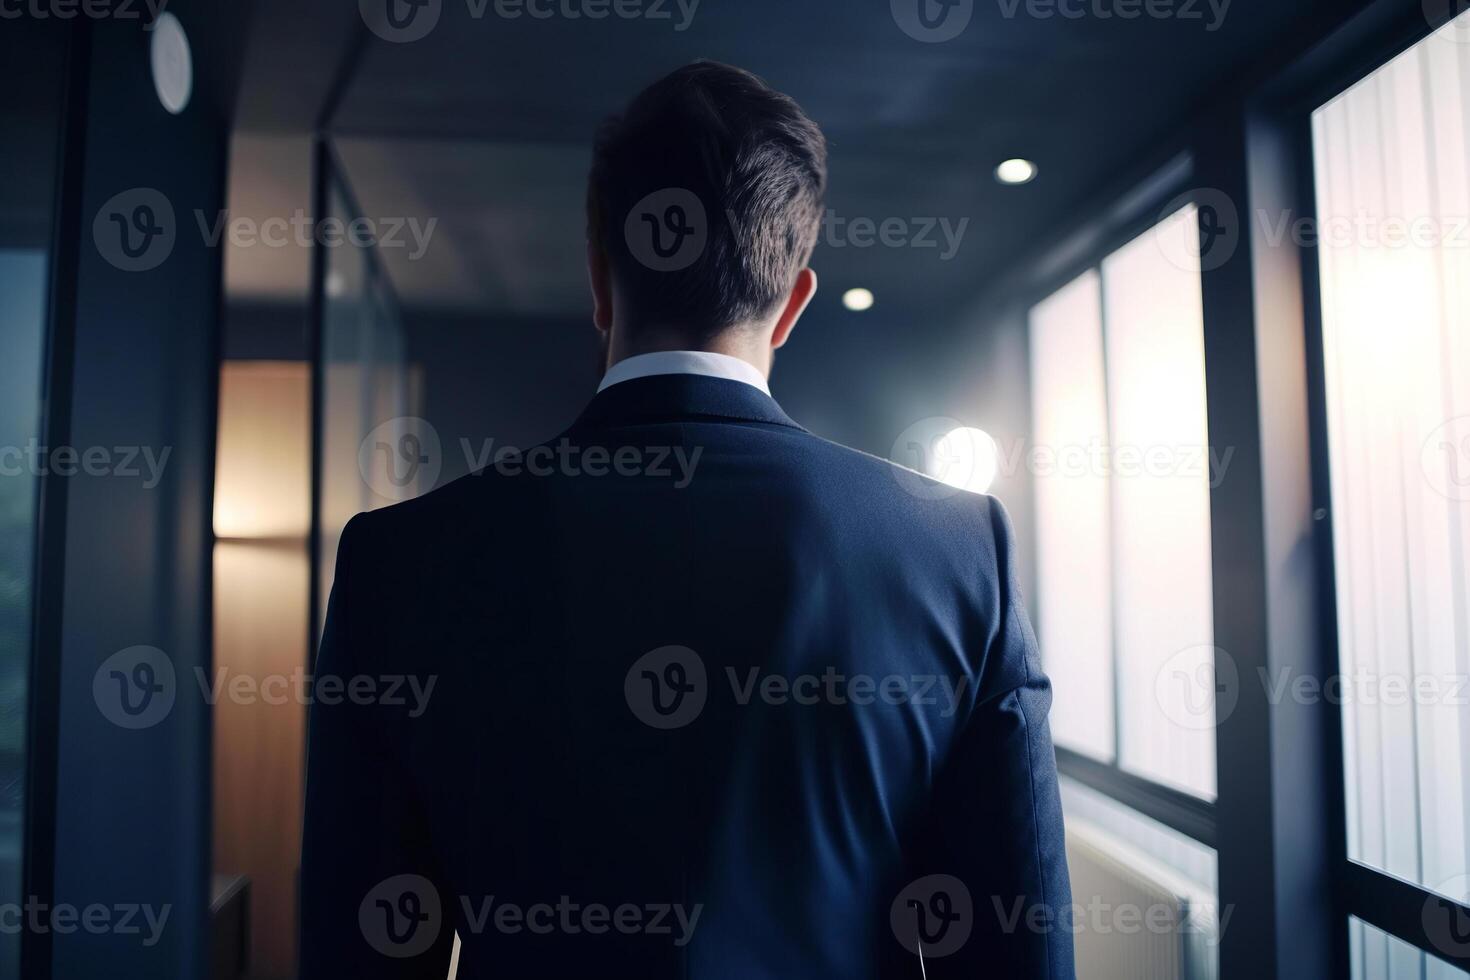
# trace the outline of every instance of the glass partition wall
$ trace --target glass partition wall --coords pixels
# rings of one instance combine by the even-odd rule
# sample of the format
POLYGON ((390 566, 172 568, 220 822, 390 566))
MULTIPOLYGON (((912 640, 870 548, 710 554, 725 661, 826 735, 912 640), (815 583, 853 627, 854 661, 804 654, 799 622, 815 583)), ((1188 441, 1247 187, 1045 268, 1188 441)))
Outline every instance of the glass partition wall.
MULTIPOLYGON (((371 238, 341 169, 325 143, 316 156, 319 195, 314 204, 314 305, 312 356, 294 347, 268 351, 269 357, 232 357, 221 362, 214 510, 214 665, 220 677, 292 678, 311 669, 312 649, 332 584, 337 545, 344 525, 356 514, 392 501, 388 491, 416 494, 417 481, 377 482, 359 461, 372 462, 371 446, 390 437, 410 413, 401 316, 371 238)), ((243 891, 246 929, 240 934, 253 977, 293 977, 297 968, 297 886, 308 709, 296 698, 235 699, 220 698, 214 706, 213 856, 218 888, 243 891)))
MULTIPOLYGON (((429 435, 416 415, 419 396, 405 357, 404 326, 397 298, 372 246, 355 243, 348 233, 339 244, 323 249, 319 338, 317 446, 317 613, 314 631, 320 632, 333 578, 337 548, 343 528, 355 514, 410 498, 429 488, 425 479, 431 457, 437 462, 437 449, 429 446, 429 435)), ((361 214, 334 153, 326 152, 326 217, 335 227, 348 228, 361 214)))

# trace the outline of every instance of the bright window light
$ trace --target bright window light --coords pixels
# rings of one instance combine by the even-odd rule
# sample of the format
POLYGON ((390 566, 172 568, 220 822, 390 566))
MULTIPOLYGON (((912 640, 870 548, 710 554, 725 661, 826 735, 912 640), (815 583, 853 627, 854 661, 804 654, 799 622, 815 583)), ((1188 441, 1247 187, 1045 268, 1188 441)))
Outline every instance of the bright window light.
MULTIPOLYGON (((1321 107, 1312 116, 1318 221, 1322 330, 1342 707, 1348 857, 1460 901, 1470 900, 1470 719, 1463 697, 1470 668, 1470 292, 1470 250, 1463 246, 1464 216, 1470 213, 1470 99, 1465 84, 1470 19, 1467 12, 1321 107)), ((1391 953, 1381 938, 1364 940, 1364 955, 1381 963, 1391 953)), ((1421 975, 1412 960, 1401 975, 1421 975)))
MULTIPOLYGON (((1119 760, 1124 769, 1208 799, 1216 796, 1215 726, 1230 709, 1230 663, 1215 664, 1208 451, 1202 294, 1200 273, 1172 264, 1152 233, 1138 237, 1106 258, 1102 265, 1105 362, 1109 408, 1111 538, 1118 703, 1119 760)), ((1163 222, 1198 229, 1195 207, 1189 206, 1163 222)))
POLYGON ((865 288, 854 288, 846 291, 842 298, 844 306, 849 310, 857 312, 866 311, 874 305, 875 298, 872 292, 865 288))
MULTIPOLYGON (((1218 658, 1214 647, 1209 509, 1210 467, 1206 431, 1201 276, 1173 262, 1157 247, 1158 230, 1126 244, 1034 308, 1030 316, 1035 459, 1038 631, 1044 660, 1056 690, 1052 722, 1057 744, 1109 761, 1139 776, 1212 800, 1215 796, 1214 725, 1233 707, 1232 660, 1218 658)), ((1192 205, 1164 219, 1163 232, 1198 221, 1192 205)))
POLYGON ((994 439, 981 429, 963 426, 951 430, 938 440, 931 458, 929 475, 950 486, 976 493, 987 493, 998 471, 998 450, 994 439))
MULTIPOLYGON (((1038 601, 1037 626, 1044 664, 1054 685, 1053 733, 1057 744, 1108 762, 1115 758, 1112 584, 1109 477, 1105 467, 1074 465, 1039 468, 1035 476, 1038 601)), ((1034 440, 1045 451, 1085 460, 1088 448, 1107 445, 1108 437, 1100 276, 1093 269, 1038 304, 1030 314, 1034 440)))

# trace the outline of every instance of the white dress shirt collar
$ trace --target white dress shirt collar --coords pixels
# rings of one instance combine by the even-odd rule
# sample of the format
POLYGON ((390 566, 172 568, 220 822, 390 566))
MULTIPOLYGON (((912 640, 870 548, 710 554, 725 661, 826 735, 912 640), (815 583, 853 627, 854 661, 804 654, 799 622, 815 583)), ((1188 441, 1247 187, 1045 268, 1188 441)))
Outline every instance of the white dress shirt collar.
POLYGON ((750 385, 769 395, 770 391, 765 377, 755 366, 740 358, 715 352, 695 351, 660 351, 631 356, 614 364, 605 374, 598 388, 599 392, 615 384, 642 377, 672 374, 691 374, 737 381, 750 385))

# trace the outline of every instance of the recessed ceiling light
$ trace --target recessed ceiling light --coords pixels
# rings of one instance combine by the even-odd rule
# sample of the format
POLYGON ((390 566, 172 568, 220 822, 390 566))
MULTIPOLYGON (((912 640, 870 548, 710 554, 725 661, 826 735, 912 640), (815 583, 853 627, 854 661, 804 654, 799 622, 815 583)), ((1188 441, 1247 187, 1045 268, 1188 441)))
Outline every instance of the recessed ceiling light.
POLYGON ((995 168, 995 178, 1001 183, 1009 185, 1018 185, 1027 183, 1034 179, 1038 172, 1037 165, 1032 161, 1021 158, 1012 158, 1002 162, 995 168))
POLYGON ((192 61, 190 47, 186 34, 176 15, 171 12, 163 12, 151 26, 150 57, 151 72, 157 96, 168 113, 177 115, 182 112, 189 102, 192 90, 192 61))
POLYGON ((854 288, 846 291, 843 295, 842 300, 845 307, 849 310, 857 312, 866 311, 874 305, 874 294, 866 288, 854 288))

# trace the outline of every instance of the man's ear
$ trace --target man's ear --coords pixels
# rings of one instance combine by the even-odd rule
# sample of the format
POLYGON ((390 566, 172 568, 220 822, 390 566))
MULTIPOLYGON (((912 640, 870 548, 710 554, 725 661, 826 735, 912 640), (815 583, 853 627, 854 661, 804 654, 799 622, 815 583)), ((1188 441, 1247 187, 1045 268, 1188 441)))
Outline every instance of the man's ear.
POLYGON ((798 320, 815 294, 817 287, 817 278, 815 272, 808 266, 799 271, 785 305, 776 322, 772 336, 771 345, 773 350, 781 347, 786 343, 798 320))
POLYGON ((605 335, 610 331, 613 321, 613 294, 609 264, 606 253, 602 246, 594 241, 589 240, 587 247, 587 268, 594 307, 593 312, 593 321, 596 328, 605 335))

